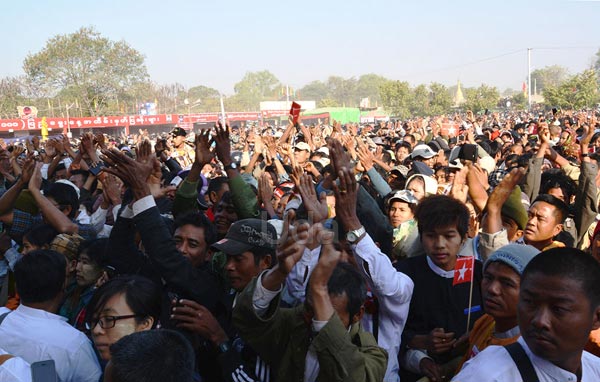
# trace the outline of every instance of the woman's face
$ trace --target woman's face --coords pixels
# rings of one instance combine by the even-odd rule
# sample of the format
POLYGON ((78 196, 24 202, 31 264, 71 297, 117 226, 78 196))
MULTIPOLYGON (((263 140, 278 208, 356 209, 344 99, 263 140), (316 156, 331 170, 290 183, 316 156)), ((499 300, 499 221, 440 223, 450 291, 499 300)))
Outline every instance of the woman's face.
POLYGON ((95 284, 102 274, 102 268, 95 264, 89 257, 86 252, 82 252, 79 257, 76 268, 76 281, 79 286, 86 287, 95 284))
MULTIPOLYGON (((111 359, 109 347, 123 337, 136 332, 151 329, 154 322, 152 318, 147 318, 139 323, 136 321, 136 317, 124 318, 119 319, 118 317, 127 316, 134 315, 134 313, 128 305, 126 301, 125 295, 121 293, 111 297, 102 308, 96 319, 105 321, 110 324, 104 326, 112 326, 112 319, 105 319, 108 317, 117 317, 114 321, 114 327, 110 328, 102 328, 99 322, 91 330, 92 338, 100 356, 103 360, 107 360, 111 359)), ((143 317, 137 317, 138 320, 143 317)))
POLYGON ((406 189, 412 191, 413 194, 418 201, 422 201, 420 200, 423 199, 425 195, 424 182, 422 179, 417 177, 417 178, 412 179, 408 185, 407 185, 406 189))
POLYGON ((401 201, 396 200, 391 203, 388 215, 391 224, 393 228, 397 228, 401 224, 414 218, 414 215, 408 203, 401 201))
POLYGON ((35 250, 41 249, 42 248, 38 246, 33 244, 30 242, 24 237, 23 240, 23 245, 22 254, 24 255, 29 253, 35 250))

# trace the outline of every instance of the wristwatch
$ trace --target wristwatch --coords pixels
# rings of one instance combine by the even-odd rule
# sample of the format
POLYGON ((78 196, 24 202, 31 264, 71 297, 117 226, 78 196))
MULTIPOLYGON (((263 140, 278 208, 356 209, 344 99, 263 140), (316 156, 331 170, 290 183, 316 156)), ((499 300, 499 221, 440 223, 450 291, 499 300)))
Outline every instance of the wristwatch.
POLYGON ((366 232, 366 231, 363 225, 361 227, 355 230, 348 231, 346 234, 346 240, 351 244, 353 244, 357 242, 366 232))
POLYGON ((228 352, 231 348, 229 341, 224 341, 217 346, 220 353, 222 354, 228 352))
POLYGON ((225 165, 224 168, 226 170, 233 169, 237 169, 238 167, 236 163, 234 162, 230 163, 229 165, 225 165))

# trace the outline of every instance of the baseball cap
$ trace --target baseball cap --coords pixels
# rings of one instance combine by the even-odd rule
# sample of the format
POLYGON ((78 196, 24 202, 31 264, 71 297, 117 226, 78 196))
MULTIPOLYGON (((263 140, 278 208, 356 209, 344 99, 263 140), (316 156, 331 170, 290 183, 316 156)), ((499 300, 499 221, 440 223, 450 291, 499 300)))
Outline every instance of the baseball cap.
POLYGON ((295 146, 294 148, 298 150, 308 151, 310 152, 311 150, 309 145, 305 142, 298 142, 295 146))
POLYGON ((424 157, 422 158, 428 159, 433 157, 437 155, 437 153, 432 150, 429 146, 424 144, 420 144, 420 145, 415 146, 411 154, 411 158, 424 157))
POLYGON ((276 230, 271 224, 264 220, 251 218, 240 220, 232 224, 227 233, 225 238, 212 245, 212 247, 228 255, 238 255, 243 253, 252 249, 275 250, 277 243, 277 235, 276 230))
POLYGON ((187 133, 183 128, 179 127, 175 127, 170 133, 170 135, 175 136, 173 137, 180 136, 184 136, 184 138, 187 134, 187 133))
POLYGON ((399 190, 394 193, 387 202, 390 204, 394 201, 397 200, 405 202, 409 204, 416 204, 419 202, 410 190, 399 190))
POLYGON ((394 167, 390 170, 390 174, 392 172, 397 172, 405 178, 407 177, 409 170, 406 166, 402 165, 399 165, 394 167))

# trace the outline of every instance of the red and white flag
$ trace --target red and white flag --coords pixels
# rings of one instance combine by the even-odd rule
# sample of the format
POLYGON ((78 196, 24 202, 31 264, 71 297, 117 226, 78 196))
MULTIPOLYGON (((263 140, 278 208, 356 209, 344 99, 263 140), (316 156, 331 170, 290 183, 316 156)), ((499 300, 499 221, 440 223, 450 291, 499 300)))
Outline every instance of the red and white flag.
POLYGON ((463 283, 473 281, 474 270, 475 260, 474 256, 470 256, 466 257, 458 257, 455 266, 454 273, 453 286, 463 283))

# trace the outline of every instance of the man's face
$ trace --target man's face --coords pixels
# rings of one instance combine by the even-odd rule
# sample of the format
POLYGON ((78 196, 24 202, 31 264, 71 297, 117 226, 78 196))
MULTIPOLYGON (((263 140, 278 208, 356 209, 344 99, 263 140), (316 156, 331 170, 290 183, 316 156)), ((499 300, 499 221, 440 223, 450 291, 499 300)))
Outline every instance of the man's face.
POLYGON ((550 195, 554 196, 559 199, 568 204, 571 202, 567 200, 566 201, 566 197, 563 191, 560 187, 555 187, 557 188, 553 188, 549 189, 547 193, 550 195))
POLYGON ((413 219, 414 215, 411 209, 409 204, 402 201, 396 200, 391 203, 388 215, 390 223, 392 227, 397 228, 401 224, 409 220, 413 219))
POLYGON ((567 132, 562 132, 560 136, 559 143, 561 146, 566 144, 567 141, 569 137, 569 133, 567 132))
POLYGON ((193 266, 197 267, 203 264, 207 259, 207 253, 208 255, 204 232, 204 228, 195 226, 191 224, 187 224, 176 229, 173 237, 178 251, 183 255, 190 260, 193 266))
POLYGON ((426 253, 435 265, 444 270, 448 271, 453 270, 455 265, 457 256, 463 243, 464 239, 460 234, 455 226, 451 226, 447 227, 440 227, 436 228, 432 231, 423 232, 421 239, 423 247, 426 253))
POLYGON ((403 146, 401 146, 397 149, 396 154, 396 160, 398 161, 402 161, 410 155, 410 152, 408 148, 403 146))
POLYGON ((600 308, 592 306, 579 280, 560 276, 549 276, 538 272, 527 275, 522 281, 518 305, 518 321, 522 336, 533 353, 563 368, 571 361, 580 364, 581 352, 587 342, 590 331, 600 327, 600 308))
POLYGON ((294 155, 296 162, 300 164, 305 164, 303 163, 307 162, 310 156, 310 152, 307 150, 301 150, 295 147, 294 151, 294 155))
POLYGON ((511 267, 499 262, 492 262, 486 268, 483 274, 483 279, 481 283, 481 289, 485 312, 494 317, 497 321, 503 319, 511 319, 516 320, 520 283, 520 277, 511 267))
POLYGON ((63 169, 55 171, 54 175, 54 179, 57 180, 65 180, 67 175, 67 173, 66 169, 63 169))
POLYGON ((185 136, 178 135, 178 136, 173 137, 173 145, 176 147, 180 147, 183 143, 185 139, 185 136))
POLYGON ((555 216, 556 208, 550 204, 542 201, 538 201, 531 206, 528 212, 528 216, 529 216, 524 235, 525 241, 529 244, 533 244, 550 240, 560 232, 563 226, 557 221, 557 217, 555 216))
POLYGON ((237 255, 228 255, 225 269, 232 288, 239 292, 243 290, 249 282, 261 272, 269 267, 270 263, 270 259, 268 256, 260 259, 258 265, 255 262, 253 252, 247 251, 237 255))
MULTIPOLYGON (((349 328, 349 326, 361 318, 357 315, 351 319, 349 315, 348 308, 348 299, 347 295, 344 291, 341 295, 328 294, 332 305, 338 316, 342 322, 345 328, 349 328)), ((305 309, 307 317, 307 322, 311 322, 311 321, 314 316, 313 299, 309 290, 305 303, 305 309)))
POLYGON ((75 174, 70 177, 69 180, 70 181, 76 185, 77 187, 81 189, 83 187, 85 180, 83 175, 81 174, 75 174))
POLYGON ((224 237, 232 223, 238 220, 238 216, 233 205, 225 202, 222 199, 217 205, 215 209, 215 214, 214 223, 218 233, 220 237, 224 237))

